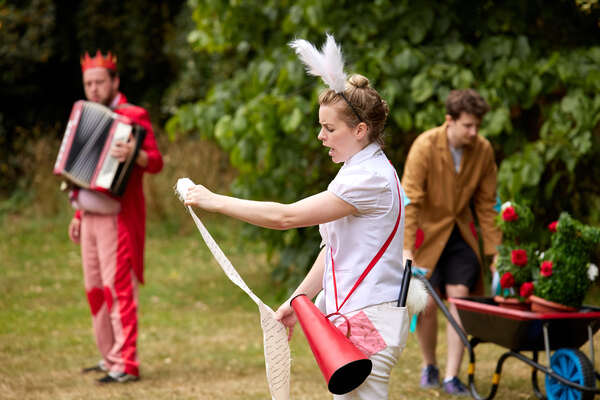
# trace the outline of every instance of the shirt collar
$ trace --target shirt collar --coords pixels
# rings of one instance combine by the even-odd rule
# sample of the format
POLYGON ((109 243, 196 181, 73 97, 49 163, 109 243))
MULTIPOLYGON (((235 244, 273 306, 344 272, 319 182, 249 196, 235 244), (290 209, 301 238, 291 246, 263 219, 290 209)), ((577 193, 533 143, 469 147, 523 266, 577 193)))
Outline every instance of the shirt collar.
POLYGON ((365 147, 361 150, 353 155, 347 160, 345 161, 344 165, 351 165, 360 163, 371 157, 381 150, 381 146, 376 142, 372 142, 365 147))
POLYGON ((114 110, 120 103, 121 99, 121 93, 119 92, 114 98, 110 105, 110 108, 114 110))

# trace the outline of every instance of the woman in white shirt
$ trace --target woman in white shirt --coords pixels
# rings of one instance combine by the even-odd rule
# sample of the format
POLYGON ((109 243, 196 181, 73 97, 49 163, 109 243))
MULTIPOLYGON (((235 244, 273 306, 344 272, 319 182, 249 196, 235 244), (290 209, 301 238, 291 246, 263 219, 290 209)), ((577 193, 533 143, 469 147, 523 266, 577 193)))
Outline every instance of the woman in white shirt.
MULTIPOLYGON (((354 318, 371 333, 362 339, 355 338, 355 344, 374 362, 371 374, 363 384, 349 394, 333 397, 337 399, 387 399, 390 372, 405 344, 408 318, 405 308, 395 307, 402 283, 402 259, 404 216, 403 193, 395 169, 382 151, 382 134, 389 111, 387 104, 369 84, 368 79, 360 75, 352 75, 346 83, 345 90, 339 94, 328 88, 319 97, 319 122, 321 126, 318 138, 327 149, 334 163, 343 163, 341 169, 325 191, 291 204, 245 200, 213 193, 201 185, 192 187, 187 193, 185 204, 220 213, 263 227, 281 230, 319 225, 323 246, 310 271, 292 295, 305 294, 312 299, 323 289, 326 313, 339 312, 349 318, 363 311, 362 318, 354 318), (372 268, 356 288, 352 290, 361 275, 371 263, 372 268)), ((288 329, 290 338, 297 319, 288 301, 276 311, 276 316, 288 329)), ((355 332, 354 321, 350 329, 355 332)))

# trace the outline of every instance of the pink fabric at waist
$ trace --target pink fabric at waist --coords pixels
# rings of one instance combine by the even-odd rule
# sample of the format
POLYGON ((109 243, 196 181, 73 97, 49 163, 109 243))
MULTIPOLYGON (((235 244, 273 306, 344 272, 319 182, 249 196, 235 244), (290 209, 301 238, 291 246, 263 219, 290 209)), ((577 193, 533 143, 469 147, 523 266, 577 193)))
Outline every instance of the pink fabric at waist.
POLYGON ((74 208, 87 212, 106 215, 111 215, 118 214, 121 209, 121 205, 119 201, 108 196, 100 192, 84 189, 80 189, 76 198, 71 201, 74 208))

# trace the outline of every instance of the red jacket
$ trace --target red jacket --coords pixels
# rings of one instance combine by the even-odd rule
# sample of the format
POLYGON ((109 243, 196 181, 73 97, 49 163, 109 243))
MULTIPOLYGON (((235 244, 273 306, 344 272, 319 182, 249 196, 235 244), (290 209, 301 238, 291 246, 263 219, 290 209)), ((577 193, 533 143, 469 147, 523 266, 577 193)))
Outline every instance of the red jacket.
MULTIPOLYGON (((127 105, 115 108, 115 113, 126 116, 146 129, 146 135, 141 148, 148 154, 148 164, 144 169, 136 164, 131 172, 126 190, 120 200, 121 210, 118 216, 118 232, 117 265, 128 263, 141 283, 143 284, 145 232, 145 223, 146 219, 145 200, 143 190, 143 176, 144 172, 159 173, 163 166, 163 159, 157 146, 148 112, 144 108, 132 105, 127 105)), ((119 93, 118 105, 127 104, 127 99, 123 94, 119 93)), ((76 217, 80 218, 80 213, 76 212, 76 217)))

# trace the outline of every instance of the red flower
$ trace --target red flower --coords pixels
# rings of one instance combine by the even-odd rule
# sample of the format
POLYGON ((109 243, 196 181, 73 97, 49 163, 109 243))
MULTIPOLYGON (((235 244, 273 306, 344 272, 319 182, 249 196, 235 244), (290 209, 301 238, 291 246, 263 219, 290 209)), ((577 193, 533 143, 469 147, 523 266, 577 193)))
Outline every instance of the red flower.
POLYGON ((543 261, 541 264, 540 268, 540 272, 542 276, 547 277, 551 276, 552 274, 553 265, 552 261, 543 261))
POLYGON ((509 222, 516 221, 519 217, 512 206, 509 206, 505 208, 505 209, 502 213, 502 217, 504 221, 509 222))
POLYGON ((523 297, 528 297, 533 294, 534 288, 534 286, 532 282, 526 282, 522 284, 520 290, 520 296, 523 297))
POLYGON ((557 230, 558 221, 554 221, 548 225, 548 229, 553 233, 555 233, 557 230))
POLYGON ((528 260, 527 254, 525 250, 521 249, 515 249, 517 250, 512 250, 511 255, 511 262, 516 265, 522 267, 526 265, 528 260))
POLYGON ((502 276, 500 280, 500 284, 502 288, 506 289, 511 287, 515 284, 515 280, 513 275, 509 272, 505 272, 502 276))

